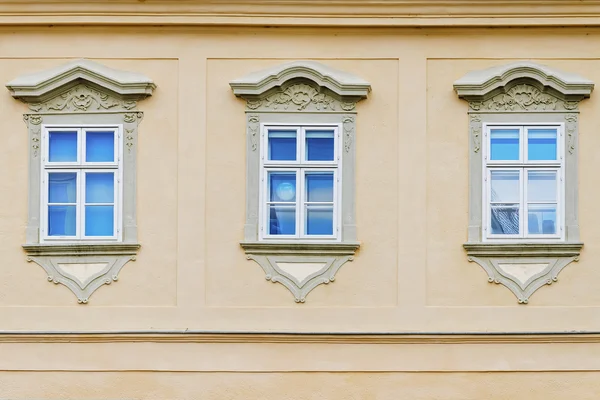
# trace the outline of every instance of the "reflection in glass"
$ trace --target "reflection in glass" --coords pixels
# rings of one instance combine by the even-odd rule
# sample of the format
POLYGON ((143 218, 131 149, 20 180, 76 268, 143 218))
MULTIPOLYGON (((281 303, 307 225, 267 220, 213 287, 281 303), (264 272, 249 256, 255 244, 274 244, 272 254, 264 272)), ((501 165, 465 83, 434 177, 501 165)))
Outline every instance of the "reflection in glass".
POLYGON ((514 235, 519 234, 519 210, 518 206, 510 205, 509 206, 499 205, 501 206, 491 205, 491 228, 492 234, 509 234, 514 235))
POLYGON ((530 204, 528 207, 528 230, 529 234, 556 234, 556 204, 530 204))
POLYGON ((311 206, 307 206, 306 213, 306 235, 333 235, 333 207, 311 206))
POLYGON ((50 205, 48 208, 48 236, 76 236, 76 206, 54 205, 50 205))
POLYGON ((88 131, 86 134, 86 141, 85 145, 86 149, 86 162, 114 162, 114 131, 88 131))
POLYGON ((296 235, 296 212, 295 207, 283 206, 270 205, 267 210, 268 214, 268 235, 296 235))
POLYGON ((492 129, 490 135, 490 144, 491 148, 490 155, 491 160, 519 160, 520 151, 519 140, 519 129, 492 129))
POLYGON ((276 202, 296 202, 296 173, 285 173, 269 172, 269 201, 276 202))
POLYGON ((297 150, 296 131, 276 130, 268 130, 268 160, 277 161, 292 161, 296 160, 297 150))
POLYGON ((114 236, 114 206, 100 205, 86 205, 85 210, 85 236, 114 236))
POLYGON ((305 134, 306 140, 306 160, 311 161, 334 161, 334 130, 307 130, 305 134))
POLYGON ((107 173, 90 173, 89 171, 86 175, 86 186, 85 190, 86 198, 85 197, 86 203, 114 203, 114 173, 111 172, 107 173))
POLYGON ((551 128, 549 129, 528 129, 528 160, 557 160, 557 132, 556 128, 551 128))
POLYGON ((306 182, 307 202, 333 202, 333 188, 334 184, 333 173, 307 173, 305 176, 306 182))
POLYGON ((74 173, 48 173, 48 190, 49 188, 48 199, 48 203, 75 203, 77 196, 77 173, 73 172, 74 173))
POLYGON ((519 171, 491 171, 491 202, 503 202, 518 203, 520 200, 520 176, 519 171))
POLYGON ((556 171, 528 171, 528 189, 527 191, 528 201, 533 202, 557 202, 557 188, 556 171))
POLYGON ((77 131, 49 131, 49 162, 77 162, 77 150, 78 146, 77 141, 77 131))

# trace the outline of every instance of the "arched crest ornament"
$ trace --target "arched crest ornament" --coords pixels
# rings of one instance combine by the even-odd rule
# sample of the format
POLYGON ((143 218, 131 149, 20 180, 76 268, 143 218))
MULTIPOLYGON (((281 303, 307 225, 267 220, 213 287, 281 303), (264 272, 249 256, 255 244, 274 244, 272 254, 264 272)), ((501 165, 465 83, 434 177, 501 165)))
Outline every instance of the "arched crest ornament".
POLYGON ((488 273, 488 282, 505 285, 515 296, 520 304, 527 304, 531 295, 538 289, 557 281, 559 272, 573 261, 578 261, 582 244, 579 237, 577 173, 577 155, 579 102, 591 95, 594 83, 578 75, 531 62, 517 62, 468 73, 453 84, 459 98, 469 101, 469 113, 470 158, 469 167, 469 219, 468 242, 464 244, 469 260, 478 264, 488 273), (481 150, 485 123, 536 123, 540 122, 559 123, 564 126, 565 166, 565 241, 483 241, 482 173, 483 165, 481 150))
POLYGON ((137 103, 153 93, 156 86, 149 78, 142 74, 114 69, 86 59, 80 59, 44 71, 20 76, 6 84, 12 96, 26 103, 31 111, 23 115, 27 125, 30 143, 29 162, 29 212, 24 249, 27 254, 27 260, 38 264, 45 270, 49 282, 64 285, 74 293, 79 304, 87 304, 92 293, 100 287, 117 281, 119 272, 128 261, 134 260, 140 246, 137 242, 136 201, 136 150, 138 126, 144 115, 137 108, 137 103), (41 183, 41 133, 43 124, 64 125, 122 125, 123 160, 123 207, 122 242, 82 243, 40 243, 41 183))
POLYGON ((246 100, 247 185, 246 220, 244 232, 244 239, 241 243, 249 260, 254 260, 263 270, 268 281, 281 284, 293 294, 296 303, 304 303, 309 292, 320 285, 333 282, 336 274, 343 264, 352 260, 359 245, 356 235, 354 204, 354 180, 356 116, 356 103, 367 97, 371 85, 361 78, 314 61, 295 61, 252 73, 244 77, 231 81, 230 85, 235 95, 246 100), (335 124, 340 127, 342 159, 342 213, 343 217, 342 237, 340 242, 307 243, 296 241, 286 243, 258 240, 260 148, 261 127, 262 123, 286 123, 301 124, 320 123, 335 124))

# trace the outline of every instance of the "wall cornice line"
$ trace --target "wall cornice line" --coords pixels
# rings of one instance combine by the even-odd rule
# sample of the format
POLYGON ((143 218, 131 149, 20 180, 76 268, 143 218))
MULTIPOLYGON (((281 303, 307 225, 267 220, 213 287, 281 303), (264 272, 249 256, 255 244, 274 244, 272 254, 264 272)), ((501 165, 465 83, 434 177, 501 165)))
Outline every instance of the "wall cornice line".
POLYGON ((503 0, 474 1, 448 0, 429 1, 419 0, 385 0, 364 2, 359 0, 264 0, 252 1, 178 0, 149 0, 142 2, 135 0, 74 1, 56 0, 36 1, 0 0, 0 25, 25 24, 79 25, 86 24, 115 25, 196 25, 303 26, 479 26, 600 26, 600 0, 529 0, 516 2, 503 0))
POLYGON ((600 343, 600 332, 544 333, 448 333, 424 334, 335 334, 315 333, 311 334, 277 333, 238 333, 152 332, 85 333, 61 332, 36 333, 22 332, 0 332, 0 343, 155 343, 245 343, 264 344, 270 343, 291 344, 441 344, 529 344, 572 343, 595 344, 600 343))

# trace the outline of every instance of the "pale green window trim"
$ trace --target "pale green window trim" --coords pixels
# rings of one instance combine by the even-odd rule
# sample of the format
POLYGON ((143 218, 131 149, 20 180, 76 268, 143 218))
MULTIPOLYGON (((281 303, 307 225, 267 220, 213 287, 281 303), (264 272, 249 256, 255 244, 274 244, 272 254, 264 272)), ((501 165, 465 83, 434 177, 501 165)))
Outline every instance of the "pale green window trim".
POLYGON ((26 103, 31 111, 23 115, 28 130, 29 150, 29 207, 25 249, 29 260, 39 264, 47 273, 50 282, 63 284, 71 289, 81 304, 87 303, 90 295, 99 287, 117 280, 120 269, 130 260, 134 259, 140 246, 137 239, 136 194, 136 162, 138 126, 144 115, 137 108, 137 102, 152 94, 155 84, 143 74, 116 70, 88 60, 81 59, 41 72, 21 76, 6 84, 12 96, 26 103), (119 222, 117 239, 103 241, 81 240, 48 242, 41 240, 42 159, 44 152, 43 128, 47 126, 108 126, 118 128, 120 152, 119 168, 122 181, 118 207, 122 210, 119 222))
POLYGON ((591 95, 594 83, 580 76, 530 62, 518 62, 469 73, 454 83, 454 88, 460 98, 469 101, 469 214, 468 241, 464 244, 469 260, 479 264, 488 272, 489 282, 504 284, 517 296, 519 303, 526 304, 531 294, 540 287, 555 281, 560 270, 573 261, 577 261, 582 247, 579 235, 578 210, 578 132, 579 102, 591 95), (483 203, 485 152, 486 140, 486 126, 495 125, 529 126, 539 124, 552 124, 560 128, 562 135, 559 139, 563 158, 560 168, 564 182, 562 227, 564 231, 559 238, 514 238, 506 239, 490 238, 485 231, 487 221, 483 218, 487 204, 483 203))
POLYGON ((293 293, 296 302, 304 302, 307 293, 319 284, 332 282, 336 272, 346 261, 351 260, 359 246, 355 216, 355 165, 356 103, 365 98, 370 90, 370 84, 360 78, 313 61, 297 61, 256 72, 229 82, 235 95, 246 100, 247 133, 246 138, 246 220, 244 228, 244 237, 241 243, 249 259, 255 260, 265 271, 268 280, 281 283, 293 293), (262 239, 260 232, 262 225, 260 221, 261 161, 262 147, 265 142, 261 140, 263 127, 277 124, 298 126, 319 125, 336 127, 339 134, 337 150, 341 157, 337 166, 341 177, 340 188, 339 232, 333 240, 298 238, 284 240, 262 239))

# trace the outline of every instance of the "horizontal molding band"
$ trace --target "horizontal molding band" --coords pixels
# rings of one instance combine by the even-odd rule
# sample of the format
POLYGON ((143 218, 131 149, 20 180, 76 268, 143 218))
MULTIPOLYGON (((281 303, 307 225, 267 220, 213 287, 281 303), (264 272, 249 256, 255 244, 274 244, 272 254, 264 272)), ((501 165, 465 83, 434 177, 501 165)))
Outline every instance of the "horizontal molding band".
POLYGON ((449 333, 423 334, 385 334, 367 333, 363 334, 355 333, 344 334, 322 333, 303 334, 285 333, 235 333, 157 332, 129 332, 99 333, 54 332, 40 333, 18 332, 0 332, 0 343, 148 343, 236 343, 240 344, 259 343, 302 344, 456 344, 533 344, 556 343, 600 343, 600 332, 542 333, 449 333))
POLYGON ((253 2, 229 0, 157 0, 150 2, 135 0, 112 1, 52 0, 43 1, 0 0, 0 24, 8 25, 13 24, 97 24, 118 25, 123 24, 160 25, 248 25, 263 26, 390 26, 533 26, 537 25, 552 26, 600 26, 600 0, 526 0, 522 1, 492 0, 481 2, 458 0, 381 0, 368 2, 357 0, 258 0, 253 2))

